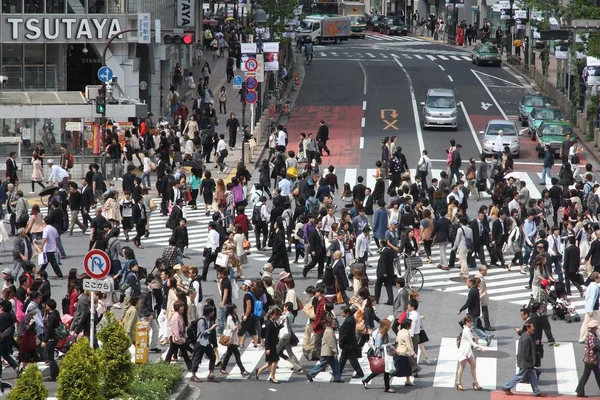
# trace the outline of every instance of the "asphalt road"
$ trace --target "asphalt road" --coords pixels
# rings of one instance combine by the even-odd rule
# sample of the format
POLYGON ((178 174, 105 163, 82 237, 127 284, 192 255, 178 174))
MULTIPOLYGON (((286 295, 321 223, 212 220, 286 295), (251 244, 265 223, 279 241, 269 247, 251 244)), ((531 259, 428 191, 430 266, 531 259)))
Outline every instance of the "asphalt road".
MULTIPOLYGON (((421 149, 428 149, 433 160, 445 160, 444 150, 452 137, 463 145, 463 161, 478 154, 476 131, 491 118, 516 115, 516 102, 528 88, 504 69, 476 67, 467 60, 468 54, 460 50, 412 38, 383 39, 376 35, 365 40, 351 41, 338 46, 320 46, 315 49, 315 61, 306 68, 306 77, 288 125, 291 144, 300 132, 316 132, 321 117, 330 125, 332 156, 324 158, 324 163, 334 165, 341 182, 355 182, 357 175, 366 175, 368 184, 374 182, 369 176, 380 154, 379 147, 383 136, 397 135, 411 167, 415 166, 421 149), (452 87, 464 106, 459 115, 458 131, 423 131, 419 129, 422 116, 418 102, 423 101, 427 88, 452 87)), ((455 280, 457 271, 441 272, 432 265, 425 265, 422 269, 425 276, 425 286, 421 293, 420 311, 430 340, 426 347, 430 357, 439 359, 431 365, 422 364, 423 370, 412 388, 403 387, 402 382, 393 382, 397 391, 417 399, 504 399, 498 388, 515 373, 515 344, 517 337, 512 329, 520 324, 518 309, 528 301, 528 291, 522 288, 528 279, 517 272, 491 268, 487 281, 491 299, 490 318, 497 337, 486 353, 477 353, 479 381, 486 389, 482 392, 469 391, 461 393, 452 388, 456 372, 455 338, 459 331, 457 310, 466 300, 466 287, 455 280)), ((384 398, 381 379, 376 377, 371 390, 365 391, 357 380, 350 380, 351 368, 348 364, 344 373, 345 384, 332 383, 329 373, 320 373, 316 383, 308 384, 303 376, 292 375, 287 365, 282 363, 277 373, 282 385, 252 379, 241 380, 234 372, 220 384, 201 384, 203 398, 228 397, 249 399, 304 399, 312 397, 342 399, 358 396, 367 399, 384 398)), ((556 348, 545 346, 546 353, 542 365, 541 388, 558 398, 572 393, 582 370, 582 346, 576 343, 580 324, 552 321, 552 332, 561 346, 556 348)), ((151 223, 152 236, 144 242, 145 250, 135 252, 140 264, 150 269, 169 237, 162 217, 155 217, 151 223)), ((188 211, 191 264, 202 265, 201 252, 205 242, 207 220, 202 214, 188 211)), ((68 257, 62 265, 63 273, 74 267, 83 273, 82 260, 87 248, 87 238, 78 233, 64 241, 68 257)), ((542 170, 535 154, 524 153, 516 166, 536 184, 535 175, 542 170)), ((253 251, 245 271, 246 278, 257 278, 270 253, 253 251)), ((301 277, 301 266, 292 264, 298 294, 316 281, 316 273, 312 271, 306 279, 301 277)), ((244 365, 250 371, 262 364, 262 352, 249 348, 242 355, 244 365)), ((206 297, 219 297, 212 269, 203 288, 206 297)), ((66 294, 66 281, 52 280, 53 298, 60 299, 66 294)), ((391 306, 378 305, 376 314, 383 319, 391 314, 391 306)), ((302 333, 306 318, 301 312, 293 327, 297 333, 302 333)), ((600 397, 600 390, 591 381, 586 394, 600 397)), ((373 277, 378 258, 376 253, 370 260, 369 276, 373 277)), ((1 253, 3 264, 12 265, 10 251, 1 253)), ((464 387, 470 388, 471 378, 468 370, 463 378, 464 387)), ((574 297, 573 305, 581 311, 582 300, 574 297)), ((200 377, 207 375, 207 364, 202 363, 200 377)), ((434 161, 436 170, 444 168, 443 161, 434 161)), ((14 375, 7 368, 3 377, 10 380, 14 375)), ((304 368, 310 368, 314 363, 301 359, 304 368)), ((439 253, 434 249, 434 264, 439 253)), ((360 361, 367 372, 366 360, 360 361)), ((52 392, 56 385, 49 384, 52 392)), ((152 355, 155 361, 160 355, 152 355)), ((476 207, 473 201, 470 210, 476 207)))

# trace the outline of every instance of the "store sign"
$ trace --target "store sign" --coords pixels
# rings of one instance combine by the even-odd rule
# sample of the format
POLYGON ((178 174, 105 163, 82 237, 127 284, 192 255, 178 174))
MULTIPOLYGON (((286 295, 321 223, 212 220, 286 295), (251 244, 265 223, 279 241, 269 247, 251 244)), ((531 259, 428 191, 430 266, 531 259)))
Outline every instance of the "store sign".
POLYGON ((177 17, 176 26, 182 28, 195 28, 195 0, 176 0, 177 13, 177 17))
MULTIPOLYGON (((114 36, 127 27, 126 17, 122 16, 111 18, 88 18, 84 16, 75 16, 67 18, 43 18, 36 16, 15 17, 10 15, 4 15, 1 22, 0 41, 4 43, 12 42, 103 42, 114 36)), ((124 35, 120 35, 117 39, 123 39, 124 35)))

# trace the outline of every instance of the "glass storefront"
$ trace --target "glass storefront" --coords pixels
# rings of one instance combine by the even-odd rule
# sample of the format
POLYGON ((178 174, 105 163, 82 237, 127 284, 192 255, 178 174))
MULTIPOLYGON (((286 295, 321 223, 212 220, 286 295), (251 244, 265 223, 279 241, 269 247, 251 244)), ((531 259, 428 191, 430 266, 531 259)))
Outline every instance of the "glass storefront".
POLYGON ((3 89, 10 90, 36 91, 59 90, 65 90, 65 87, 59 86, 58 81, 59 56, 61 52, 60 46, 67 46, 63 44, 30 43, 24 44, 19 43, 15 44, 4 44, 0 45, 0 74, 9 78, 3 89))
MULTIPOLYGON (((80 132, 73 129, 68 125, 80 126, 80 119, 58 118, 24 119, 0 119, 0 127, 1 137, 17 137, 23 139, 23 149, 32 148, 36 142, 41 141, 48 152, 54 152, 59 151, 61 143, 66 143, 72 149, 79 149, 82 145, 80 132)), ((3 159, 4 154, 0 145, 0 159, 3 159)), ((86 122, 86 131, 90 130, 87 123, 86 122)), ((84 142, 84 147, 89 147, 88 143, 84 142)), ((86 137, 86 140, 90 139, 86 137)))
POLYGON ((2 14, 18 14, 22 13, 29 14, 66 14, 85 14, 87 9, 88 14, 118 14, 125 13, 127 0, 73 0, 69 1, 61 0, 2 0, 2 14))

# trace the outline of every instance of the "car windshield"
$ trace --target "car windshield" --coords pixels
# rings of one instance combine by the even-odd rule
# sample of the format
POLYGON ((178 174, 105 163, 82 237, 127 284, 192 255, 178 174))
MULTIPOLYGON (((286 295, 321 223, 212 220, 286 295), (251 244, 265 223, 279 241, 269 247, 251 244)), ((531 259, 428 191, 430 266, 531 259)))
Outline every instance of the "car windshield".
POLYGON ((539 109, 534 112, 534 119, 539 120, 560 120, 564 119, 562 111, 557 109, 539 109))
POLYGON ((490 124, 486 132, 487 135, 497 135, 499 130, 503 130, 504 134, 504 136, 517 136, 517 131, 514 125, 502 124, 490 124))
POLYGON ((351 23, 356 24, 365 24, 366 22, 366 21, 365 17, 361 16, 352 16, 350 17, 351 23))
POLYGON ((499 52, 497 47, 492 45, 490 45, 484 46, 486 45, 482 46, 479 49, 480 52, 484 52, 498 54, 499 52))
POLYGON ((391 26, 398 26, 402 25, 402 22, 398 19, 394 18, 390 18, 387 20, 387 24, 391 26))
POLYGON ((455 101, 453 97, 443 96, 428 96, 426 106, 428 108, 440 108, 438 109, 455 108, 455 101))
POLYGON ((543 106, 551 101, 550 100, 550 99, 543 97, 526 97, 524 101, 524 106, 534 107, 543 106))
POLYGON ((572 130, 570 126, 566 125, 545 125, 542 130, 542 135, 564 136, 568 134, 572 134, 572 130))

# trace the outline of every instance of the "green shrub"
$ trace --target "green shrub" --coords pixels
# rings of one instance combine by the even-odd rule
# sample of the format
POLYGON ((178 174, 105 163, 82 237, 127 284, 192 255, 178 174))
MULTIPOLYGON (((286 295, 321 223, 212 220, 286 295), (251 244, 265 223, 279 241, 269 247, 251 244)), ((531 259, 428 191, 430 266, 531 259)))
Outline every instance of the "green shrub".
POLYGON ((95 351, 91 348, 87 339, 83 338, 76 342, 65 356, 60 366, 60 370, 58 378, 58 388, 56 395, 59 400, 99 400, 103 399, 101 394, 100 375, 99 373, 100 369, 99 360, 95 351))
POLYGON ((48 396, 48 389, 44 386, 41 372, 38 368, 36 364, 29 364, 22 375, 16 380, 16 386, 8 393, 7 400, 20 400, 24 399, 33 400, 45 400, 48 396))
POLYGON ((102 346, 98 350, 98 354, 100 361, 103 394, 107 398, 114 398, 126 393, 133 379, 134 365, 131 360, 131 355, 129 349, 131 345, 131 341, 121 325, 112 312, 107 312, 104 316, 104 325, 98 334, 98 339, 102 342, 102 346))
POLYGON ((169 394, 166 387, 162 381, 141 382, 136 380, 130 386, 127 394, 120 396, 117 400, 168 400, 169 394))
POLYGON ((156 363, 147 363, 135 369, 135 381, 141 383, 141 384, 148 383, 160 382, 166 389, 167 394, 171 394, 176 387, 183 379, 183 374, 181 368, 176 364, 170 364, 163 361, 156 363))

